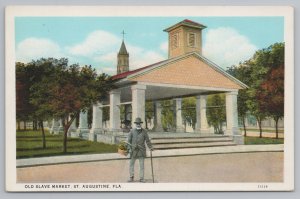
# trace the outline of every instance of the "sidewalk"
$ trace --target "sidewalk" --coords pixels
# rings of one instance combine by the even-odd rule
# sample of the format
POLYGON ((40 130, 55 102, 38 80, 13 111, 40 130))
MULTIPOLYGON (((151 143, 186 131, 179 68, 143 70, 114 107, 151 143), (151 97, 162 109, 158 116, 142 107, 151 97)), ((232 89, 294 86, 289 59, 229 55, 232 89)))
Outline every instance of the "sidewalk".
MULTIPOLYGON (((154 158, 163 157, 172 157, 183 156, 211 154, 225 154, 240 153, 263 152, 281 152, 285 149, 283 144, 275 144, 273 145, 243 145, 220 147, 215 147, 195 148, 179 149, 165 150, 161 150, 153 151, 152 154, 154 158)), ((100 154, 78 155, 65 156, 45 157, 40 158, 18 159, 16 163, 17 168, 26 167, 40 166, 44 165, 67 164, 71 163, 92 162, 100 161, 117 160, 128 159, 128 157, 122 156, 117 153, 110 153, 108 154, 100 154)), ((149 151, 147 151, 147 157, 151 157, 149 151)))

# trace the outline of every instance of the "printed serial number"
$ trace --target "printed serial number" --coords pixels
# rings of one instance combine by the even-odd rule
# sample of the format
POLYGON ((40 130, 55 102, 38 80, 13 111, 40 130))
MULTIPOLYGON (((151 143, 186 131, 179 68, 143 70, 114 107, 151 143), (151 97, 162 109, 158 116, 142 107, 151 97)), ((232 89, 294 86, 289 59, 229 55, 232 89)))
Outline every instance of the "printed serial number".
POLYGON ((258 185, 258 188, 263 189, 267 189, 268 187, 268 185, 258 185))

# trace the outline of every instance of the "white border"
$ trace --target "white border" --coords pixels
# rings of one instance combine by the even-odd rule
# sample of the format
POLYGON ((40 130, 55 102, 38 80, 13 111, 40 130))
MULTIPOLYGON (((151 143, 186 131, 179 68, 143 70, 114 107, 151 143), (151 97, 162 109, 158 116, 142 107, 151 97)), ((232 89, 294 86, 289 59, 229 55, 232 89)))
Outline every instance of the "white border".
MULTIPOLYGON (((15 113, 16 111, 15 104, 15 42, 14 17, 19 16, 119 16, 284 16, 285 63, 285 118, 284 122, 285 130, 284 159, 284 183, 264 183, 262 184, 268 185, 268 189, 258 189, 257 185, 262 183, 170 183, 144 184, 122 184, 122 189, 85 190, 88 191, 288 191, 294 189, 294 11, 292 7, 286 6, 188 6, 9 6, 6 8, 5 31, 5 63, 6 67, 5 74, 6 83, 5 88, 5 98, 6 104, 5 108, 6 116, 6 191, 29 191, 20 183, 16 183, 16 144, 15 139, 16 125, 15 113)), ((49 189, 32 189, 32 191, 85 191, 76 189, 49 189)), ((116 183, 111 183, 111 186, 116 185, 116 183)))

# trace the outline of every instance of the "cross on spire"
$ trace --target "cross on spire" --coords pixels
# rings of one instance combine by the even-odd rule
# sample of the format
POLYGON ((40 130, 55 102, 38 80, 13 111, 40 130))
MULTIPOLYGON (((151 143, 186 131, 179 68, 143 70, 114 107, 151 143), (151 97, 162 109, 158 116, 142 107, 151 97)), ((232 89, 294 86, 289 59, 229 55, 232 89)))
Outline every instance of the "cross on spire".
POLYGON ((126 33, 125 34, 124 29, 121 33, 123 35, 123 39, 124 41, 124 36, 126 33))

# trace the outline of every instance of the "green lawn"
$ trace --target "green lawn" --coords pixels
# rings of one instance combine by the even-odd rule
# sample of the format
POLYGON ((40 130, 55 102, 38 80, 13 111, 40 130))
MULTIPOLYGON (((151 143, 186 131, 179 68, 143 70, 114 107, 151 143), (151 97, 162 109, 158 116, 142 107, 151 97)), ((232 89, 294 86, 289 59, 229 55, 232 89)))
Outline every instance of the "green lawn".
MULTIPOLYGON (((274 133, 276 133, 276 130, 274 129, 262 129, 263 132, 274 133)), ((246 131, 250 131, 259 132, 259 129, 251 128, 248 129, 247 127, 246 131)), ((280 129, 277 131, 280 133, 284 133, 284 130, 280 129)), ((239 129, 243 132, 244 132, 244 129, 242 128, 239 129)))
POLYGON ((96 142, 87 141, 76 138, 68 138, 67 149, 67 153, 62 153, 63 143, 63 135, 53 135, 46 131, 46 149, 42 149, 42 135, 41 131, 18 131, 17 134, 17 159, 22 158, 40 157, 49 156, 69 155, 88 154, 112 153, 116 153, 118 146, 116 145, 112 145, 96 142))
POLYGON ((284 139, 282 138, 274 139, 276 138, 267 138, 251 137, 244 137, 245 145, 249 145, 262 144, 282 144, 284 143, 284 139))

